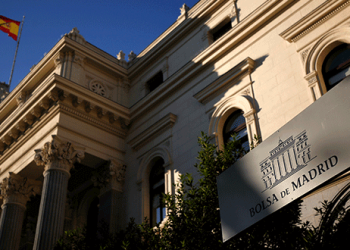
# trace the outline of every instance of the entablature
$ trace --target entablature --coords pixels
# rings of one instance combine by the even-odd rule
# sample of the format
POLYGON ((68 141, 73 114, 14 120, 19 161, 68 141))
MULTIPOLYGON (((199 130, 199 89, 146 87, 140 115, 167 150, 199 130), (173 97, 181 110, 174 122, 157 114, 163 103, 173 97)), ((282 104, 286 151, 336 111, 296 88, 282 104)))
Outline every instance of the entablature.
POLYGON ((120 105, 66 79, 58 75, 53 74, 40 84, 31 94, 27 96, 20 102, 15 110, 2 122, 0 130, 0 164, 13 152, 22 144, 31 138, 31 130, 37 130, 37 127, 41 127, 57 114, 62 113, 66 113, 116 136, 123 139, 125 138, 130 120, 128 108, 120 105))

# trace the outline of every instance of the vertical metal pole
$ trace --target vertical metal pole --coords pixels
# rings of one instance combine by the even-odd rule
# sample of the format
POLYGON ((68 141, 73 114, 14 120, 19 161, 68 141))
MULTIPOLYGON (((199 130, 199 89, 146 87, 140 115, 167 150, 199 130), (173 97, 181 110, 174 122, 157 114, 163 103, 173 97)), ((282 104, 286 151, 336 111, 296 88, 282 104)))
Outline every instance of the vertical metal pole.
POLYGON ((20 32, 18 39, 16 49, 13 63, 11 72, 8 85, 9 85, 9 89, 10 91, 11 80, 12 82, 12 77, 14 70, 14 68, 16 60, 19 44, 21 35, 24 22, 25 17, 24 15, 22 20, 20 32))

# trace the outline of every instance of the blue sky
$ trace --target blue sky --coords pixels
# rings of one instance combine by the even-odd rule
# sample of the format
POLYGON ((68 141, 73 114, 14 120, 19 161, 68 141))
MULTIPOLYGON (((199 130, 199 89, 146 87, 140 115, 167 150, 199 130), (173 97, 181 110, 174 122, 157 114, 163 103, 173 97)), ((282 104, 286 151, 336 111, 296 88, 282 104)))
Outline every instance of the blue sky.
MULTIPOLYGON (((60 40, 61 36, 69 32, 72 28, 76 27, 87 41, 110 54, 116 56, 121 49, 127 56, 131 50, 138 54, 171 25, 175 22, 180 13, 180 8, 184 2, 191 8, 199 1, 197 0, 85 0, 14 0, 2 2, 0 14, 20 22, 24 14, 25 18, 14 73, 11 85, 11 90, 28 74, 31 67, 39 62, 48 51, 60 40)), ((17 43, 5 33, 0 31, 0 81, 8 83, 17 43)))

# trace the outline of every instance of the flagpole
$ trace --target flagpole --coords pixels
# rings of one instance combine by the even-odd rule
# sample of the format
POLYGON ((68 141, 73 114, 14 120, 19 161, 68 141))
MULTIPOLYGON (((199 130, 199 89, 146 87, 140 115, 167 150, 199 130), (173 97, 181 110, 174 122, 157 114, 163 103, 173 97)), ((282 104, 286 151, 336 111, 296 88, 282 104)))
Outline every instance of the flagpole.
POLYGON ((21 37, 22 30, 24 23, 25 16, 24 15, 22 21, 21 25, 20 34, 19 33, 16 49, 14 59, 11 72, 8 85, 10 91, 11 80, 12 82, 12 77, 14 70, 14 68, 16 60, 18 49, 20 41, 20 37, 21 37))

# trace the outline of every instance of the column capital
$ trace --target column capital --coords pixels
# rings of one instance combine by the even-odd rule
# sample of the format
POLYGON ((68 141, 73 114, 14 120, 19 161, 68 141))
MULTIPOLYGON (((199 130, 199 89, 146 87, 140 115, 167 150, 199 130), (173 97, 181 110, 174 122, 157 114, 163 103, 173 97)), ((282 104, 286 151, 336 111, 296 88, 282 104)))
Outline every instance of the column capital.
POLYGON ((75 162, 80 162, 84 157, 84 151, 80 147, 73 146, 71 142, 62 140, 56 135, 52 135, 52 140, 44 144, 43 148, 35 150, 36 154, 35 155, 34 160, 38 166, 45 166, 44 176, 48 170, 57 170, 67 172, 69 175, 69 172, 74 165, 75 162))
POLYGON ((41 193, 42 186, 42 182, 30 179, 24 178, 14 173, 10 172, 8 177, 4 178, 4 180, 0 183, 1 195, 0 195, 3 200, 3 204, 13 203, 21 205, 25 207, 26 203, 30 200, 31 196, 33 196, 41 193))
POLYGON ((92 178, 92 180, 95 186, 97 186, 105 191, 112 189, 122 192, 123 186, 125 180, 126 166, 121 163, 112 160, 112 161, 107 162, 109 163, 105 165, 96 170, 94 175, 92 178))

